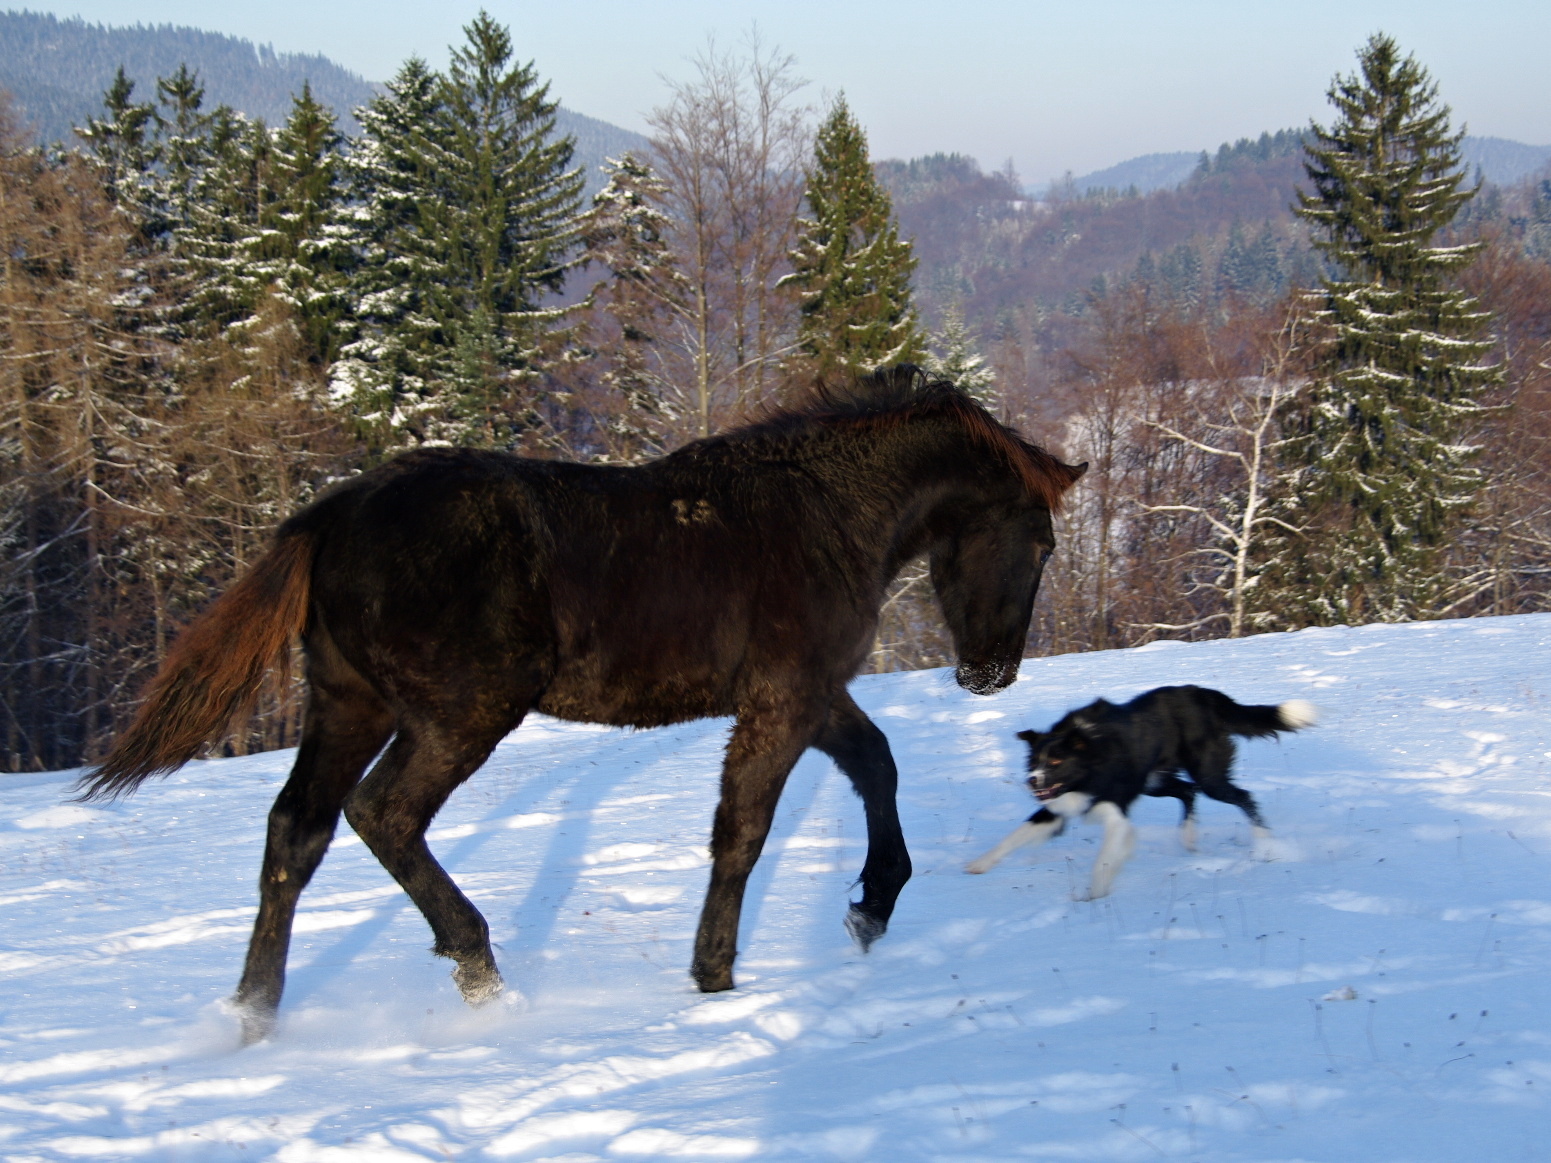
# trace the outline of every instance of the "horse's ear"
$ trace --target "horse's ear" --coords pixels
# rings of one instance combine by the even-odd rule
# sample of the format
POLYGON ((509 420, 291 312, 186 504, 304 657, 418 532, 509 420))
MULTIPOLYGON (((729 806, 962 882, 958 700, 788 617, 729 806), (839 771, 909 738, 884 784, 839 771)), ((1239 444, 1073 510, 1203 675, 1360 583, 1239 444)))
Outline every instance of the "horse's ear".
POLYGON ((1089 467, 1089 461, 1074 466, 1064 464, 1060 465, 1066 478, 1065 489, 1069 489, 1085 474, 1089 467))

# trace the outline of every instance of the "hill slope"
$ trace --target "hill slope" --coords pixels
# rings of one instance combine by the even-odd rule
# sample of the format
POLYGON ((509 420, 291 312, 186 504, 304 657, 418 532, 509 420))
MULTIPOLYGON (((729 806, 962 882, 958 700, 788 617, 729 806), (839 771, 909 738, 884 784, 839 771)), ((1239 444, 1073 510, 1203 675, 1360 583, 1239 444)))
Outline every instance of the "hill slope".
POLYGON ((156 77, 172 75, 182 63, 197 71, 206 88, 206 107, 224 103, 273 125, 286 119, 293 95, 308 81, 316 98, 340 115, 342 129, 357 131, 349 111, 371 99, 374 86, 321 55, 280 54, 242 39, 171 25, 110 28, 44 14, 12 11, 0 14, 0 87, 12 92, 26 121, 35 127, 41 140, 74 143, 72 127, 101 114, 101 98, 121 64, 136 83, 135 99, 154 100, 156 77))
POLYGON ((489 917, 504 970, 528 1005, 464 1009, 418 915, 353 835, 340 836, 303 902, 278 1038, 242 1052, 218 1001, 235 983, 251 918, 264 815, 291 758, 286 752, 194 765, 124 804, 65 806, 68 774, 6 778, 0 813, 0 1116, 10 1157, 413 1161, 451 1158, 1070 1159, 1540 1159, 1551 1101, 1551 798, 1548 783, 1551 615, 1294 634, 1033 660, 1007 693, 977 700, 934 671, 858 679, 855 694, 890 736, 901 766, 901 810, 917 867, 888 936, 864 957, 847 944, 839 922, 863 853, 860 807, 827 763, 811 754, 796 769, 748 896, 736 993, 704 998, 686 980, 724 723, 631 733, 538 720, 517 731, 447 806, 431 845, 489 917), (1179 849, 1173 802, 1143 801, 1139 851, 1107 900, 1074 904, 1099 831, 1087 825, 982 877, 963 876, 962 865, 1029 812, 1014 729, 1047 723, 1077 701, 1186 680, 1217 686, 1246 701, 1315 700, 1327 721, 1284 742, 1245 743, 1238 768, 1277 831, 1274 863, 1253 860, 1238 812, 1206 802, 1199 854, 1179 849))
MULTIPOLYGON (((121 64, 136 83, 135 100, 154 101, 156 78, 173 74, 184 63, 197 72, 206 88, 206 108, 224 103, 273 126, 288 118, 294 94, 308 81, 316 98, 335 112, 342 132, 359 132, 352 111, 370 101, 377 87, 321 55, 281 54, 243 39, 173 25, 108 27, 36 13, 0 12, 0 87, 13 95, 23 122, 33 127, 40 141, 76 144, 72 128, 101 113, 102 96, 121 64)), ((602 187, 599 165, 627 150, 644 151, 647 139, 633 132, 562 107, 557 116, 557 129, 576 139, 576 162, 586 171, 588 195, 602 187)))
MULTIPOLYGON (((1195 172, 1201 153, 1172 152, 1150 154, 1128 159, 1110 167, 1071 179, 1071 188, 1080 194, 1093 190, 1124 191, 1133 187, 1140 193, 1177 188, 1195 172)), ((1508 185, 1518 182, 1551 164, 1551 145, 1530 145, 1502 138, 1466 136, 1461 143, 1461 154, 1466 167, 1472 174, 1479 171, 1486 180, 1498 185, 1508 185)), ((1061 187, 1064 183, 1052 183, 1052 188, 1061 187)))

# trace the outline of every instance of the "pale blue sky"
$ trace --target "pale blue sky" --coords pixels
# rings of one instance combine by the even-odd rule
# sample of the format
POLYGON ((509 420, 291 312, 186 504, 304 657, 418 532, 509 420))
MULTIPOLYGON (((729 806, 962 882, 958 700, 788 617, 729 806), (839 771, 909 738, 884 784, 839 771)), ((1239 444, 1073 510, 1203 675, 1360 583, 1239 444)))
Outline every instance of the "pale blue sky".
MULTIPOLYGON (((662 78, 688 75, 687 60, 711 33, 735 43, 756 21, 765 39, 795 55, 815 101, 841 88, 868 131, 875 158, 959 150, 995 168, 1011 157, 1026 180, 1037 182, 1069 170, 1082 174, 1142 153, 1209 148, 1227 140, 1325 118, 1324 93, 1334 73, 1352 69, 1354 51, 1374 30, 1388 31, 1429 68, 1456 117, 1477 134, 1551 144, 1551 3, 1546 0, 1303 0, 1299 4, 1240 0, 990 0, 859 2, 848 0, 788 0, 780 4, 714 0, 487 0, 484 6, 512 30, 517 51, 552 82, 552 92, 574 110, 636 129, 665 93, 662 78)), ((108 24, 175 23, 241 36, 285 51, 320 52, 372 80, 386 80, 412 52, 439 66, 480 3, 407 0, 63 0, 40 9, 108 24)))

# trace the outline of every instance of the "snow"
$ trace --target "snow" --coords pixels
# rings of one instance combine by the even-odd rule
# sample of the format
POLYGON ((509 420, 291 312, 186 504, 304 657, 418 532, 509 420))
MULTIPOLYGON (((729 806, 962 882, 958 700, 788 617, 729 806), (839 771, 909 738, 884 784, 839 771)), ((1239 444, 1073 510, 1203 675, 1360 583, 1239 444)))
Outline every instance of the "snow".
POLYGON ((136 1159, 364 1163, 458 1159, 617 1159, 1374 1161, 1543 1158, 1551 1076, 1551 676, 1551 615, 1326 630, 1025 661, 1021 681, 992 699, 962 693, 942 671, 860 678, 853 690, 891 739, 901 770, 902 814, 917 868, 887 936, 864 957, 847 942, 840 921, 864 851, 860 806, 827 762, 812 753, 796 768, 747 898, 736 992, 702 997, 686 977, 725 721, 633 733, 535 719, 510 737, 435 822, 432 846, 489 919, 513 997, 477 1012, 463 1006, 418 914, 353 835, 342 834, 303 900, 277 1038, 244 1050, 221 1000, 236 983, 252 913, 265 813, 291 758, 286 752, 197 764, 117 805, 66 804, 72 773, 3 777, 0 814, 0 1160, 136 1159), (1203 800, 1199 853, 1181 849, 1172 800, 1140 803, 1138 850, 1106 899, 1079 904, 1102 830, 1087 823, 978 877, 962 868, 1030 813, 1015 730, 1044 725, 1080 702, 1190 680, 1249 702, 1313 702, 1320 724, 1280 742, 1244 742, 1238 772, 1273 826, 1272 861, 1254 859, 1247 822, 1234 808, 1203 800))

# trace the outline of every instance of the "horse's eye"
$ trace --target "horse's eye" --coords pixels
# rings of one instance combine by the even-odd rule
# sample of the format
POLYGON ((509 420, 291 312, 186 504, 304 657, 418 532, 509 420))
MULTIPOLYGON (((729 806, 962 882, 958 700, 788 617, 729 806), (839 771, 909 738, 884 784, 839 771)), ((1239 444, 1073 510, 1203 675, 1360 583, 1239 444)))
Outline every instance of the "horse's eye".
POLYGON ((1040 563, 1042 567, 1048 562, 1053 553, 1053 548, 1046 548, 1041 554, 1040 563))

